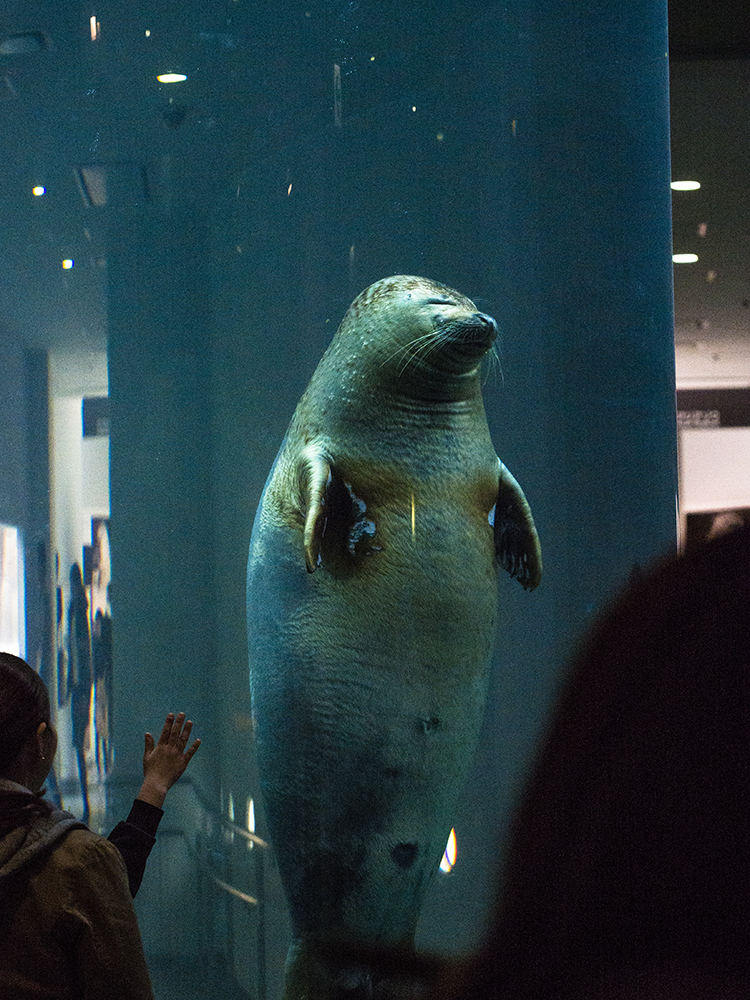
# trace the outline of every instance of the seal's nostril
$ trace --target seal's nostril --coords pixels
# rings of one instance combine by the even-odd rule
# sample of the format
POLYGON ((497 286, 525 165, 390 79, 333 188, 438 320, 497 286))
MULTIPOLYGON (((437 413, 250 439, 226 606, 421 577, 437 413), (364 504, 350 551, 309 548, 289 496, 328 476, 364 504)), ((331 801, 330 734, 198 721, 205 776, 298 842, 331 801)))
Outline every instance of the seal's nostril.
POLYGON ((485 335, 490 336, 494 339, 498 334, 498 330, 496 322, 491 316, 478 312, 474 314, 475 326, 485 331, 485 335))

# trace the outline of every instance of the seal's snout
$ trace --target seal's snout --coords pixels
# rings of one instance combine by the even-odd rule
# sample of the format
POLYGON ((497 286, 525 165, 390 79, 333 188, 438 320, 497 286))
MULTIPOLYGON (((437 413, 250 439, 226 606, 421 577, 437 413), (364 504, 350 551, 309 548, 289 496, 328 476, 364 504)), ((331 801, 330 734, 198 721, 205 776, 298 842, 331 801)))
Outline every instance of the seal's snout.
POLYGON ((473 311, 437 324, 444 344, 449 348, 455 359, 456 352, 462 359, 473 361, 485 354, 492 346, 498 334, 497 326, 494 319, 488 315, 477 311, 473 311))
POLYGON ((474 314, 474 318, 478 326, 486 331, 493 341, 498 333, 497 325, 493 317, 483 313, 478 312, 474 314))
POLYGON ((498 335, 498 330, 497 325, 493 317, 477 311, 469 317, 467 323, 466 341, 485 351, 491 347, 498 335))

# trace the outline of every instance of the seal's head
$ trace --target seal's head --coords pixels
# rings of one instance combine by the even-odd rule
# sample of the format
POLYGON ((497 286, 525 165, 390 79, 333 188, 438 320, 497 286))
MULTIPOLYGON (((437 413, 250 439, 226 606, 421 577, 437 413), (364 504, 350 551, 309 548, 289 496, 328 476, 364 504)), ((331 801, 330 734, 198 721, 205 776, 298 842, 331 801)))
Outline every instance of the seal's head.
POLYGON ((463 377, 475 375, 482 358, 491 347, 497 335, 495 319, 478 311, 474 303, 464 295, 440 283, 417 276, 397 275, 377 281, 358 296, 347 311, 336 337, 338 349, 353 352, 362 360, 368 355, 381 367, 391 369, 390 374, 407 377, 419 373, 442 377, 463 377))

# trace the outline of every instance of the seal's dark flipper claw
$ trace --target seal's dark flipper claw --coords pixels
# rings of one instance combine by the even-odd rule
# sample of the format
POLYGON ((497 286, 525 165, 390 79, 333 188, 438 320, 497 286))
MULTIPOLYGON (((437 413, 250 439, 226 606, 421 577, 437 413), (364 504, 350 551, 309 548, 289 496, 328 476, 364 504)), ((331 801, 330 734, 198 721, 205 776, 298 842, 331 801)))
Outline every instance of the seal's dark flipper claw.
POLYGON ((298 470, 298 479, 303 512, 305 517, 304 530, 304 551, 307 570, 311 573, 317 569, 320 559, 321 541, 325 524, 325 497, 326 489, 331 477, 331 465, 327 455, 319 449, 309 448, 304 451, 298 470))
POLYGON ((530 507, 520 486, 505 466, 499 460, 499 486, 494 518, 494 532, 496 556, 500 565, 527 590, 535 589, 541 580, 542 570, 541 548, 530 507))

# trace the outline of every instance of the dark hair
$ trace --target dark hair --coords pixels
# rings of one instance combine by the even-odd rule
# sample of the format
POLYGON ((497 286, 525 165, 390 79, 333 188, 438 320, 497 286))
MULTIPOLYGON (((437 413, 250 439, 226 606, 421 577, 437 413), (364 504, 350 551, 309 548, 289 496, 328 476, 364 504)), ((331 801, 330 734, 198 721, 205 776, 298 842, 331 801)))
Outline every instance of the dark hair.
POLYGON ((13 764, 25 743, 42 722, 50 722, 50 709, 49 698, 45 685, 37 673, 21 658, 5 652, 0 652, 0 777, 13 764))
POLYGON ((505 866, 505 881, 493 929, 461 996, 489 998, 511 996, 518 1000, 595 996, 748 996, 750 984, 750 896, 747 892, 750 758, 750 524, 658 566, 633 583, 595 625, 574 663, 517 816, 505 866), (680 983, 707 983, 705 992, 680 992, 680 983))

